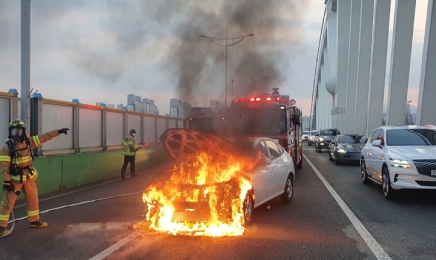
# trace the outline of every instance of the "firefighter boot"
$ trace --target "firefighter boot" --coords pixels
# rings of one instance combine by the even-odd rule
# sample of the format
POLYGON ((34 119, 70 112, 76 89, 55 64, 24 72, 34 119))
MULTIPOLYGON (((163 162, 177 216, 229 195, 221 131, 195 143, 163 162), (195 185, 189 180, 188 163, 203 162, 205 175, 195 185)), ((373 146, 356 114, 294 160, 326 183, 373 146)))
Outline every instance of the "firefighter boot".
POLYGON ((30 228, 43 228, 48 226, 48 223, 46 222, 41 222, 38 220, 39 221, 30 222, 29 225, 30 223, 30 228))
POLYGON ((6 227, 0 227, 0 237, 3 237, 9 234, 9 230, 6 229, 6 227))

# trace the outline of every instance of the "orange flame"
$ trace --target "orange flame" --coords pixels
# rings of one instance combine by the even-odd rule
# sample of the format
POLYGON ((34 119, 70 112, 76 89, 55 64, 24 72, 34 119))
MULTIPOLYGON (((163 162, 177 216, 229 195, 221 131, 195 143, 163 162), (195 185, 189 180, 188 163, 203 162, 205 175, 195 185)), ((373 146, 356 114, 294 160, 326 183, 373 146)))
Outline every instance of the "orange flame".
POLYGON ((221 154, 214 156, 202 152, 191 161, 185 161, 178 166, 174 165, 169 177, 160 177, 149 186, 143 194, 143 200, 148 209, 144 223, 148 228, 160 231, 164 231, 174 235, 182 234, 212 236, 216 237, 225 236, 238 236, 243 234, 245 230, 244 226, 243 203, 247 193, 252 190, 251 178, 243 172, 252 168, 253 163, 250 159, 226 154, 221 154))

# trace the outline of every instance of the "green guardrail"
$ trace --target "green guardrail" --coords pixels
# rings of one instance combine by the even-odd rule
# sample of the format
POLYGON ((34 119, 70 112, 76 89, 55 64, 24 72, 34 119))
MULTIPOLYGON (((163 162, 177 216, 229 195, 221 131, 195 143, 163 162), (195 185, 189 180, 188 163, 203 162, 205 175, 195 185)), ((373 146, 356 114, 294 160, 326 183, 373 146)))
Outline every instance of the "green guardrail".
MULTIPOLYGON (((37 157, 32 166, 36 168, 38 172, 38 179, 37 179, 39 195, 75 187, 95 182, 99 182, 117 177, 121 178, 120 174, 124 159, 120 149, 111 151, 80 153, 76 154, 41 157, 37 157)), ((135 159, 136 165, 136 173, 140 173, 152 169, 156 168, 164 163, 166 159, 166 152, 163 146, 151 146, 138 151, 135 159)), ((129 176, 130 163, 126 171, 126 176, 129 176)), ((24 199, 24 193, 19 195, 18 199, 24 199)), ((0 198, 3 198, 3 189, 0 193, 0 198)))

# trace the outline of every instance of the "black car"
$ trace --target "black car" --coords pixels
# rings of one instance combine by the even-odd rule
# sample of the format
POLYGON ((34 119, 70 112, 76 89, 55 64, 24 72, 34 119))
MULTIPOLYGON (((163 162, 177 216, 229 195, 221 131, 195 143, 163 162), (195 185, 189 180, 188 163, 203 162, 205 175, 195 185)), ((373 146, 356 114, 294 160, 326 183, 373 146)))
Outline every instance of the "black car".
POLYGON ((315 143, 315 148, 317 152, 321 152, 323 148, 324 149, 328 149, 330 144, 336 135, 340 134, 340 131, 337 129, 321 129, 316 136, 315 143))
POLYGON ((337 164, 344 162, 348 162, 359 163, 361 156, 361 151, 363 147, 367 141, 367 137, 363 135, 347 134, 343 134, 341 135, 337 135, 334 139, 329 146, 329 159, 337 164))

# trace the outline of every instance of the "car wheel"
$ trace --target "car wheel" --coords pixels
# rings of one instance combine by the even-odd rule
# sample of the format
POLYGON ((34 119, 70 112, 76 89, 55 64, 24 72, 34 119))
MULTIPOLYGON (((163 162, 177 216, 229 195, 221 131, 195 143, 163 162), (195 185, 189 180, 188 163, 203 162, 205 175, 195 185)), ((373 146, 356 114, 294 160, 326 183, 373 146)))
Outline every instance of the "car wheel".
POLYGON ((332 161, 333 161, 332 154, 333 153, 329 152, 329 160, 332 161))
POLYGON ((361 167, 361 180, 363 184, 371 184, 372 182, 368 177, 366 169, 366 166, 365 161, 362 157, 360 165, 361 167))
POLYGON ((243 214, 244 212, 243 221, 243 225, 245 226, 249 226, 252 222, 253 213, 254 207, 254 201, 253 196, 251 192, 248 192, 243 202, 243 214))
POLYGON ((393 199, 395 196, 396 191, 392 189, 389 175, 389 171, 387 167, 385 165, 382 170, 382 186, 384 195, 386 199, 393 199))
POLYGON ((284 193, 280 196, 280 200, 285 203, 288 203, 292 201, 293 195, 293 187, 294 181, 292 173, 291 172, 288 176, 284 189, 284 193))

